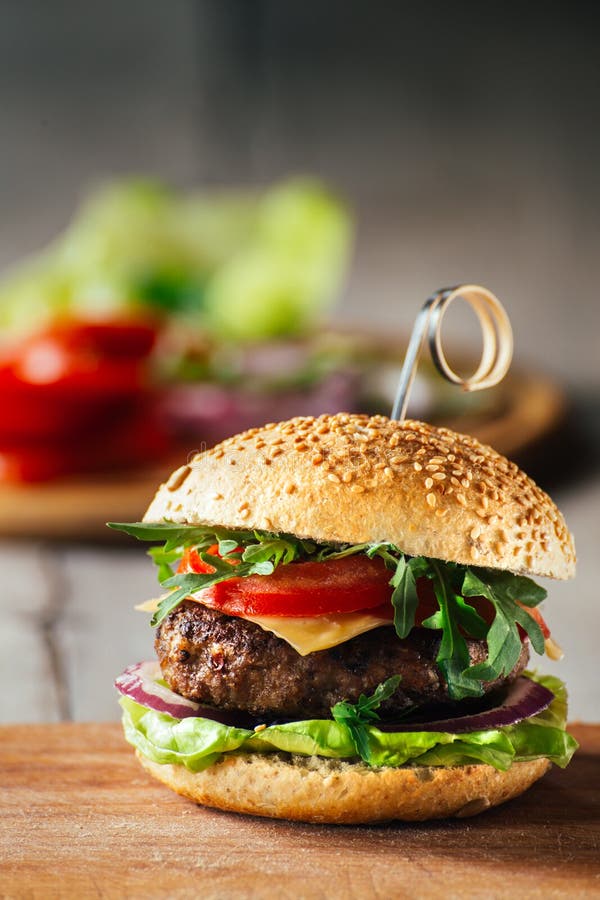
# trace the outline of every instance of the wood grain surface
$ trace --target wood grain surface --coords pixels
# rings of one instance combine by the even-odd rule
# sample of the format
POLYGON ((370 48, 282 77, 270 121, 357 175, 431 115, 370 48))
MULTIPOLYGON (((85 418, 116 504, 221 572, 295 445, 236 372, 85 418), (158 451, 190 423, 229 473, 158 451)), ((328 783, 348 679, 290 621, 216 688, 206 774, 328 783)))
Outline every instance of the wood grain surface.
POLYGON ((164 789, 141 771, 117 724, 8 725, 0 730, 0 897, 9 898, 101 897, 302 898, 499 898, 600 897, 600 726, 573 726, 582 747, 566 771, 555 769, 523 797, 471 820, 371 827, 311 826, 239 816, 200 808, 164 789))

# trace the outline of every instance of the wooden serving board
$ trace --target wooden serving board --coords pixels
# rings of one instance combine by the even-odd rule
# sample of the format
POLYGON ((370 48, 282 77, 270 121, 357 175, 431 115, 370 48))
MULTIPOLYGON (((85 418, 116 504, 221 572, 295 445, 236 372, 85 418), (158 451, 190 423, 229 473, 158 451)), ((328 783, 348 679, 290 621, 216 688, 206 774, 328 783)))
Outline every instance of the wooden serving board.
POLYGON ((600 897, 600 726, 576 726, 572 729, 582 746, 567 771, 554 770, 521 798, 473 819, 405 825, 399 824, 373 827, 305 825, 240 816, 200 808, 168 791, 143 773, 116 724, 7 725, 0 730, 0 896, 5 898, 120 897, 279 898, 505 898, 600 897))

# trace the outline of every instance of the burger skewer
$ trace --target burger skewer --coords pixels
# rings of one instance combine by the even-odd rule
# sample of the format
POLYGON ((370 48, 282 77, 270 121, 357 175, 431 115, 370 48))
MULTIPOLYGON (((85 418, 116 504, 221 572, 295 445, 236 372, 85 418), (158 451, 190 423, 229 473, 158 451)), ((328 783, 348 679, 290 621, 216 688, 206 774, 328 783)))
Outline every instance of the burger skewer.
POLYGON ((495 386, 504 378, 512 362, 513 346, 512 330, 508 316, 498 298, 486 288, 476 285, 461 285, 456 287, 442 288, 428 298, 417 316, 401 372, 396 396, 391 414, 392 419, 402 421, 406 416, 410 392, 416 373, 420 354, 427 339, 433 361, 440 375, 450 382, 460 386, 466 391, 476 391, 495 386), (451 303, 458 298, 465 300, 475 312, 482 328, 483 346, 480 363, 474 374, 468 378, 464 378, 453 371, 448 363, 441 344, 441 328, 444 315, 451 303))

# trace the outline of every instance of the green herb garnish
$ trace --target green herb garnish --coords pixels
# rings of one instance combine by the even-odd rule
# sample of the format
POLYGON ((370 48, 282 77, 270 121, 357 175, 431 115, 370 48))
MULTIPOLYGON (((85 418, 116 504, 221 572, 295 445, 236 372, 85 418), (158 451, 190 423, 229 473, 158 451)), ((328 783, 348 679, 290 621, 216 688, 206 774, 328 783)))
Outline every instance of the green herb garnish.
POLYGON ((121 530, 141 540, 166 540, 164 546, 150 549, 149 554, 159 569, 158 578, 163 587, 176 589, 161 600, 151 622, 151 626, 157 626, 187 597, 194 593, 226 580, 254 575, 270 575, 278 565, 309 557, 314 551, 316 546, 313 542, 300 540, 294 537, 253 531, 236 531, 210 526, 190 526, 171 523, 152 524, 140 523, 109 523, 109 527, 121 530), (215 569, 214 573, 173 573, 172 565, 182 556, 186 547, 193 547, 203 562, 215 569), (208 547, 218 545, 219 556, 207 553, 208 547))
POLYGON ((375 689, 374 693, 369 697, 363 694, 359 695, 356 705, 344 700, 334 705, 331 710, 333 719, 339 724, 345 725, 350 733, 358 755, 367 763, 372 764, 372 755, 366 727, 380 718, 376 710, 381 706, 382 702, 392 696, 399 686, 401 679, 401 675, 396 675, 389 678, 375 689))
POLYGON ((110 527, 123 531, 141 540, 165 543, 148 551, 158 567, 159 580, 164 587, 174 589, 160 603, 150 624, 157 625, 189 595, 225 580, 253 575, 270 575, 278 566, 304 560, 325 561, 362 553, 370 557, 380 556, 390 570, 395 631, 400 639, 406 638, 413 629, 419 601, 417 581, 428 577, 432 582, 438 610, 421 623, 422 627, 441 631, 441 639, 436 661, 446 681, 450 697, 455 700, 483 695, 482 683, 506 676, 516 666, 522 646, 518 625, 527 633, 536 652, 544 653, 544 637, 538 624, 522 605, 535 608, 546 596, 546 591, 528 578, 497 570, 472 567, 420 557, 409 557, 392 543, 345 545, 319 544, 284 534, 165 522, 160 524, 132 523, 110 523, 110 527), (194 548, 202 560, 214 568, 214 573, 174 573, 172 567, 188 548, 194 548), (487 642, 488 656, 484 662, 471 666, 465 635, 487 642), (490 626, 468 601, 468 597, 484 597, 494 606, 494 617, 490 626), (218 545, 219 557, 206 552, 212 545, 218 545))

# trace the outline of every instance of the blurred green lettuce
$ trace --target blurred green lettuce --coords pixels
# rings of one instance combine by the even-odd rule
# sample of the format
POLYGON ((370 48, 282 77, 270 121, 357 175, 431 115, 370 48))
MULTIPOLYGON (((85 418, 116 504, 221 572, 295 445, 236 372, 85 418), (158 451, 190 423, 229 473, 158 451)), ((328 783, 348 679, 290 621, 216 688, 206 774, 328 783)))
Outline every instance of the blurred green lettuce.
POLYGON ((9 331, 26 332, 62 316, 101 317, 126 315, 149 310, 162 315, 180 318, 216 337, 236 341, 260 340, 300 334, 326 312, 338 295, 348 263, 353 231, 352 219, 344 205, 316 180, 294 178, 260 193, 237 191, 177 193, 152 180, 134 179, 111 183, 91 194, 64 233, 45 250, 13 268, 0 283, 0 327, 9 331))

